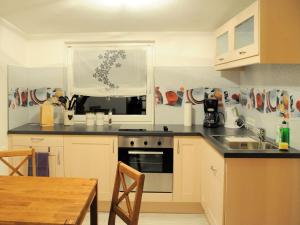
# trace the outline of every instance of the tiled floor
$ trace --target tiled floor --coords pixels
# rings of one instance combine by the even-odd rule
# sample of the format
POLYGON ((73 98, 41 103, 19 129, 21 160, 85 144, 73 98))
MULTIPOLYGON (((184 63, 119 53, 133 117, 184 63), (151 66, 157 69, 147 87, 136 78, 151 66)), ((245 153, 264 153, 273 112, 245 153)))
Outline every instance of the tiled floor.
MULTIPOLYGON (((209 225, 204 214, 157 214, 145 213, 140 215, 139 225, 209 225)), ((108 223, 108 214, 106 213, 100 213, 98 214, 99 224, 103 225, 107 225, 108 223)), ((85 225, 89 225, 89 217, 87 214, 87 217, 84 222, 83 224, 85 225)), ((124 225, 123 221, 117 220, 117 225, 124 225)))

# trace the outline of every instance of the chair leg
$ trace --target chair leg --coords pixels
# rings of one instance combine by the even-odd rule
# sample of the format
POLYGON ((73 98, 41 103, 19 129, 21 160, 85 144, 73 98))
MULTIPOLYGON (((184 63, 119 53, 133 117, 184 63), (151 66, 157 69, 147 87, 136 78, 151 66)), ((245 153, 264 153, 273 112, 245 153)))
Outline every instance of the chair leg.
POLYGON ((112 210, 110 210, 109 221, 108 220, 108 225, 115 225, 116 215, 116 213, 112 210))

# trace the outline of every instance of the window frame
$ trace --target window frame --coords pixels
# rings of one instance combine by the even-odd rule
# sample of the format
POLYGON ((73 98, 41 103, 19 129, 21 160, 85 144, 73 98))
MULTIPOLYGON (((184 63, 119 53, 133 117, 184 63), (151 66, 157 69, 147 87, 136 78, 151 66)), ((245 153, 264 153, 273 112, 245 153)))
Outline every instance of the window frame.
MULTIPOLYGON (((130 124, 134 123, 141 124, 154 124, 154 62, 154 42, 144 42, 136 41, 134 42, 65 42, 67 54, 67 88, 66 93, 68 96, 72 96, 74 92, 74 87, 73 64, 73 48, 76 47, 114 47, 112 48, 119 47, 119 48, 126 47, 143 47, 147 49, 147 74, 146 113, 145 115, 113 115, 112 118, 113 124, 130 124)), ((85 115, 75 115, 74 118, 76 123, 85 123, 86 119, 85 115)), ((105 122, 108 122, 108 119, 105 115, 105 122)))

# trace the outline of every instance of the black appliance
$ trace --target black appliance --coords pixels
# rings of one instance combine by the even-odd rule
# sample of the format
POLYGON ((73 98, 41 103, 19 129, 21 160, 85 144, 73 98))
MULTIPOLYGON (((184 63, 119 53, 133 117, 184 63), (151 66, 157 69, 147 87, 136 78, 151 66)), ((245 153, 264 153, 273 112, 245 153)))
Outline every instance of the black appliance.
POLYGON ((128 165, 145 174, 144 192, 157 193, 173 193, 173 137, 151 136, 119 136, 118 160, 128 165))
POLYGON ((213 98, 209 98, 204 100, 204 108, 205 116, 203 126, 209 128, 215 128, 219 126, 220 118, 220 114, 218 111, 218 100, 213 98))

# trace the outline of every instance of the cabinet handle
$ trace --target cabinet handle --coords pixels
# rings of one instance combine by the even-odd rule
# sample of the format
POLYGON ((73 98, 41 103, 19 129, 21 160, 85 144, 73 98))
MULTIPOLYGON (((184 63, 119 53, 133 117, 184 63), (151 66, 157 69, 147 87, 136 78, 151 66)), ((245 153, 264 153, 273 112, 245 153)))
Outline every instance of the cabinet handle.
POLYGON ((113 147, 112 145, 113 149, 113 155, 115 153, 114 146, 115 146, 114 141, 113 139, 113 147))
POLYGON ((215 175, 217 173, 217 169, 215 167, 214 169, 214 165, 213 167, 211 164, 210 169, 215 175))
POLYGON ((177 154, 180 154, 180 151, 179 140, 177 142, 177 154))
POLYGON ((222 61, 224 60, 224 58, 220 58, 217 60, 222 61))
POLYGON ((31 138, 32 143, 33 142, 37 142, 44 141, 44 138, 31 138))
POLYGON ((59 167, 61 164, 60 150, 58 150, 57 153, 57 163, 59 167))
POLYGON ((246 54, 248 52, 244 51, 240 51, 239 54, 242 55, 246 54))

